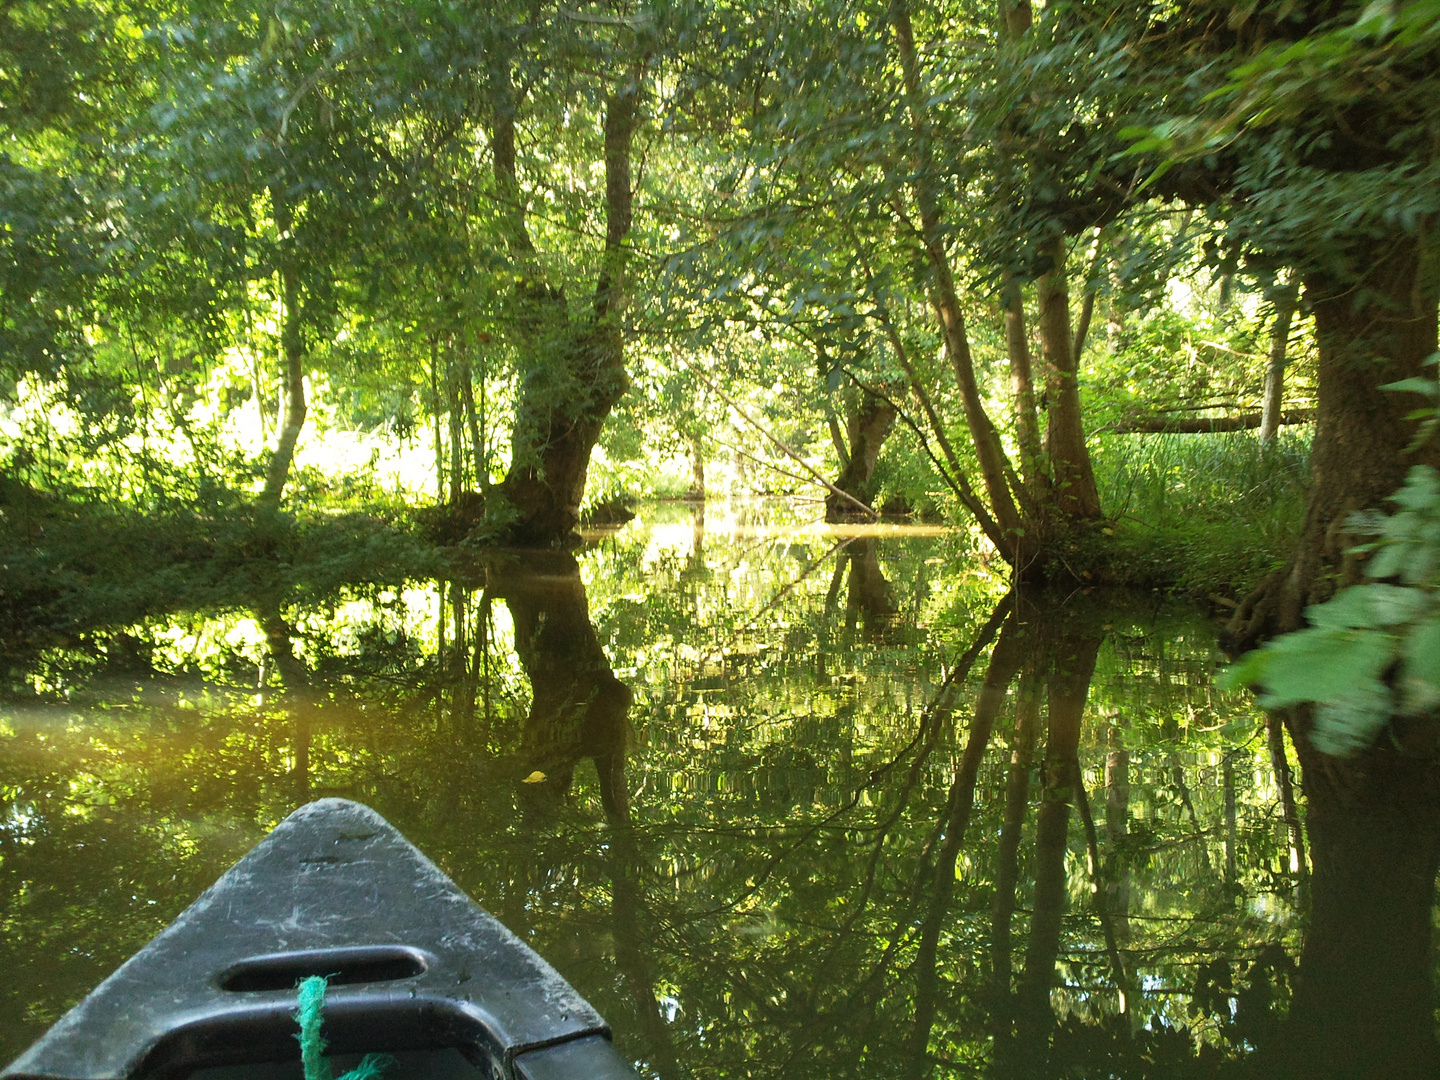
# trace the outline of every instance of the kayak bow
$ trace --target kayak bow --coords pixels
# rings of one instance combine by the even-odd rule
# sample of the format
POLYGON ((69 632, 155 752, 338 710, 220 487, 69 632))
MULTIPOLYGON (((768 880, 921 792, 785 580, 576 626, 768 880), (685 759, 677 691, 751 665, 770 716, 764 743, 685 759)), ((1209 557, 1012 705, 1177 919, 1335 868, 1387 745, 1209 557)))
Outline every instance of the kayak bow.
POLYGON ((324 798, 296 810, 159 935, 106 979, 3 1072, 0 1080, 177 1080, 189 1076, 260 1076, 263 1072, 225 1068, 249 1063, 289 1062, 262 1075, 300 1075, 295 1011, 297 982, 315 974, 330 979, 324 1014, 325 1039, 336 1056, 379 1050, 400 1055, 387 1080, 402 1080, 408 1073, 435 1074, 436 1051, 448 1052, 465 1073, 488 1080, 635 1080, 635 1074, 613 1049, 605 1021, 548 963, 480 907, 375 811, 354 801, 324 798))

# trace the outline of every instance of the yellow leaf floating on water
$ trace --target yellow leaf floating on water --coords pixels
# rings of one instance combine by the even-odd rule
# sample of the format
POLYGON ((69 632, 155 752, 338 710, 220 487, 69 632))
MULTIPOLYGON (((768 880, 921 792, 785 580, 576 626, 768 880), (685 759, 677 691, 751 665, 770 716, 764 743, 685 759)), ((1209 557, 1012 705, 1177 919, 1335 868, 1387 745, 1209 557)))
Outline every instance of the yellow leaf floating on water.
POLYGON ((543 771, 536 770, 523 779, 522 783, 531 784, 542 783, 547 779, 546 775, 543 771))

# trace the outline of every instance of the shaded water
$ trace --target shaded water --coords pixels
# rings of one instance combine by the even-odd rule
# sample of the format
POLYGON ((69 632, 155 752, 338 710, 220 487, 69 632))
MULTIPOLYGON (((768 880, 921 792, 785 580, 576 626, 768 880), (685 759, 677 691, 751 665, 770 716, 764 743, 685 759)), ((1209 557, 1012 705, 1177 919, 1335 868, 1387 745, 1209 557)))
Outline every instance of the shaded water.
POLYGON ((11 1058, 303 801, 336 794, 371 804, 562 972, 612 1023, 618 1047, 649 1076, 1214 1076, 1278 1039, 1302 934, 1308 874, 1283 748, 1246 696, 1214 690, 1214 632, 1199 613, 1149 597, 1015 597, 953 537, 937 530, 788 528, 675 509, 569 554, 502 555, 449 581, 359 586, 299 605, 272 594, 248 609, 168 614, 45 654, 13 672, 0 716, 0 964, 0 1053, 11 1058))

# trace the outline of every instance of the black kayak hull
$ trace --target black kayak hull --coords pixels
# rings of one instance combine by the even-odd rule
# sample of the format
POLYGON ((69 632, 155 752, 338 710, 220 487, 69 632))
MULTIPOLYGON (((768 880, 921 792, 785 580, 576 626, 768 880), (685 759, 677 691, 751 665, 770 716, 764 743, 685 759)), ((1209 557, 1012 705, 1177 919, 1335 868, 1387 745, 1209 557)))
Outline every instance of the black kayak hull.
POLYGON ((634 1080, 635 1074, 611 1047, 606 1022, 549 964, 473 901, 373 809, 344 799, 324 799, 299 808, 142 950, 126 962, 0 1074, 0 1080, 164 1080, 247 1063, 297 1061, 295 986, 306 975, 329 976, 323 1028, 331 1054, 456 1052, 487 1080, 634 1080))

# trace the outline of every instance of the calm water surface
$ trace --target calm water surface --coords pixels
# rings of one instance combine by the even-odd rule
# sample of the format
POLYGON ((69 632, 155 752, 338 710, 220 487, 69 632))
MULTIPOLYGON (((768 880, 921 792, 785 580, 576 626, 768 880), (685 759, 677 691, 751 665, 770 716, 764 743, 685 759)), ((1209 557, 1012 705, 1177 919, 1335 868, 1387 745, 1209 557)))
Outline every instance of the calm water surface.
POLYGON ((1002 578, 968 554, 964 537, 928 529, 790 527, 714 507, 660 509, 573 554, 504 556, 457 571, 456 580, 364 585, 303 603, 272 595, 244 609, 168 613, 41 656, 12 672, 0 713, 0 1056, 10 1059, 303 801, 335 794, 371 804, 565 975, 613 1023, 618 1047, 649 1077, 1217 1076, 1271 1037, 1285 1007, 1303 926, 1307 863, 1283 757, 1247 696, 1215 691, 1215 636, 1201 613, 1147 596, 1007 597, 1002 578))

